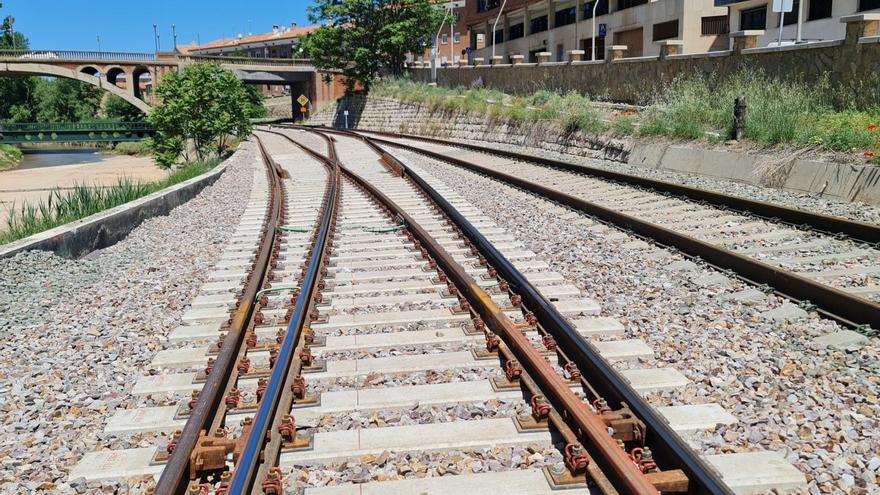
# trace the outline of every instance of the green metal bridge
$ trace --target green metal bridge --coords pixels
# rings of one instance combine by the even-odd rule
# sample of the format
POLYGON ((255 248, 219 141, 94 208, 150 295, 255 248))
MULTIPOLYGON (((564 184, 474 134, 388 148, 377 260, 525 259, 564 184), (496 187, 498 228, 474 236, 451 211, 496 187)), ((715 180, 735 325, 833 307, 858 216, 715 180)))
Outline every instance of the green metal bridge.
POLYGON ((0 144, 27 144, 77 142, 110 142, 137 141, 152 136, 156 130, 147 122, 95 122, 93 123, 30 123, 8 124, 0 123, 0 144))

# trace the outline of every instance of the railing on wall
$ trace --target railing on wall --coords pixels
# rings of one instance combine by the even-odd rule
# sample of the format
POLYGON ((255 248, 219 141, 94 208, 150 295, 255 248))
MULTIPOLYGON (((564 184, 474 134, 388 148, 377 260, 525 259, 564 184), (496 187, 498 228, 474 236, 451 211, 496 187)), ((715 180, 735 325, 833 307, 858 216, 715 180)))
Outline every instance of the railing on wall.
POLYGON ((43 132, 91 131, 152 131, 155 129, 147 122, 92 122, 70 123, 18 123, 8 124, 0 122, 0 132, 22 132, 26 131, 43 132))
POLYGON ((5 49, 0 51, 0 59, 14 59, 22 61, 35 60, 43 61, 48 60, 105 60, 138 61, 156 61, 155 53, 110 52, 98 51, 45 50, 13 50, 5 49))
POLYGON ((177 60, 184 63, 211 62, 216 62, 229 65, 256 65, 279 66, 312 66, 311 59, 262 58, 254 57, 228 56, 185 55, 178 55, 177 60))
POLYGON ((106 61, 120 61, 181 63, 216 62, 228 65, 300 66, 307 67, 312 66, 310 59, 267 58, 232 56, 216 56, 173 54, 164 54, 159 58, 153 53, 108 52, 98 51, 46 50, 13 50, 5 49, 0 51, 0 60, 13 60, 22 62, 35 61, 41 62, 66 60, 89 61, 99 60, 106 61))

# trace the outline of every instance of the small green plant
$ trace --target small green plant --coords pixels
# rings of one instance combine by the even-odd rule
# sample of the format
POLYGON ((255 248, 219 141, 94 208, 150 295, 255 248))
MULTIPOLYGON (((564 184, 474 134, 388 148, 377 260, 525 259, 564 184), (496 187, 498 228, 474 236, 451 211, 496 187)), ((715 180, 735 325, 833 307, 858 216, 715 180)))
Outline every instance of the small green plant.
POLYGON ((34 203, 24 203, 19 206, 11 206, 4 230, 0 230, 0 245, 15 241, 123 204, 200 175, 214 168, 219 163, 218 159, 205 162, 187 163, 175 169, 164 180, 148 183, 135 182, 128 178, 119 178, 115 184, 108 186, 77 184, 69 189, 54 189, 47 198, 34 203))
POLYGON ((153 143, 151 139, 140 140, 142 141, 121 142, 117 143, 112 149, 112 153, 116 154, 134 156, 147 156, 152 154, 153 148, 153 143))
POLYGON ((22 152, 17 147, 9 145, 0 144, 0 171, 12 168, 22 159, 22 152))

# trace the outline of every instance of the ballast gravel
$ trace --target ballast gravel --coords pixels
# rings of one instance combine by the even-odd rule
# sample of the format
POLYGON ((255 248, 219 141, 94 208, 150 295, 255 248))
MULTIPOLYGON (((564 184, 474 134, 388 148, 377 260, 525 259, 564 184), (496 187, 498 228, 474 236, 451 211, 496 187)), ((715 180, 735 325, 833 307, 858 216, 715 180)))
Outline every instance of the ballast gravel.
POLYGON ((813 338, 841 330, 837 324, 812 312, 805 318, 791 322, 769 319, 762 314, 781 306, 784 301, 771 294, 755 302, 740 302, 731 295, 752 288, 730 275, 726 284, 702 285, 698 282, 714 271, 696 260, 696 268, 680 263, 682 255, 653 247, 640 250, 623 247, 637 238, 619 235, 617 230, 591 227, 560 218, 566 213, 555 204, 487 178, 413 153, 397 150, 395 154, 432 184, 449 186, 517 238, 601 305, 603 315, 615 317, 625 325, 627 338, 643 338, 655 352, 655 357, 636 363, 615 363, 620 367, 675 367, 694 383, 680 390, 648 394, 649 401, 656 406, 716 403, 738 418, 738 423, 687 437, 698 453, 715 454, 761 450, 778 452, 807 475, 807 494, 838 493, 863 494, 880 493, 880 339, 872 338, 863 348, 832 349, 813 342, 813 338))
POLYGON ((111 440, 101 432, 113 411, 132 399, 128 393, 193 298, 221 253, 224 243, 234 230, 247 202, 252 182, 252 163, 256 158, 252 144, 246 142, 227 162, 225 173, 212 185, 168 215, 147 220, 121 242, 79 260, 64 259, 45 252, 28 252, 0 261, 0 358, 3 364, 0 375, 0 493, 129 493, 129 487, 124 483, 68 480, 68 472, 86 453, 100 449, 111 440))
POLYGON ((880 223, 880 206, 870 205, 858 202, 848 202, 829 197, 823 197, 818 194, 792 191, 743 183, 732 180, 685 173, 676 171, 635 165, 575 155, 561 152, 503 143, 465 140, 463 142, 502 150, 529 154, 586 166, 644 177, 755 200, 762 201, 824 214, 834 215, 875 224, 880 223))

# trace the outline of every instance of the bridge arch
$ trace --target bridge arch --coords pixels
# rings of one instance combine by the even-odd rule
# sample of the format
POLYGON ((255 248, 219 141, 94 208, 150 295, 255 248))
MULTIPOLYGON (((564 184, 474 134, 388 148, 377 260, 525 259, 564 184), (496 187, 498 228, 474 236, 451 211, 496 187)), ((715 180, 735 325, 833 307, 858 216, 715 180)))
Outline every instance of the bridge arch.
POLYGON ((98 77, 99 70, 92 66, 84 66, 77 70, 65 68, 55 65, 29 62, 25 63, 5 62, 0 62, 0 76, 5 72, 17 75, 29 75, 59 77, 78 80, 92 85, 120 97, 145 113, 149 113, 152 109, 147 103, 124 90, 106 81, 103 77, 98 77))
POLYGON ((109 83, 117 87, 120 87, 120 75, 125 76, 121 79, 125 79, 126 85, 130 84, 127 79, 127 75, 124 69, 120 67, 116 67, 110 66, 105 69, 104 77, 109 83))
POLYGON ((144 96, 142 93, 140 85, 142 76, 149 75, 154 87, 156 80, 156 74, 147 67, 142 65, 137 65, 131 73, 131 82, 134 95, 138 98, 143 98, 144 96))

